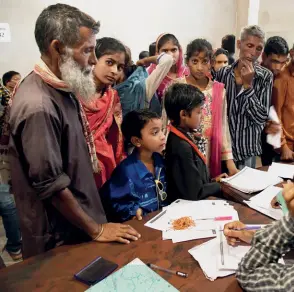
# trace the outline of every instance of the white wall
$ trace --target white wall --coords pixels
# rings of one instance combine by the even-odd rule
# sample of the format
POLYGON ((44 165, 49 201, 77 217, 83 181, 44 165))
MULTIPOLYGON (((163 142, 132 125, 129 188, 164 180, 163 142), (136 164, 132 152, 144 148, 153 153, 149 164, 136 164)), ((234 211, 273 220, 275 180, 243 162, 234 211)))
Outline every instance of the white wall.
POLYGON ((206 37, 215 46, 219 46, 222 37, 226 34, 235 32, 236 18, 236 7, 235 0, 171 0, 167 1, 151 0, 147 1, 137 0, 110 0, 106 1, 98 0, 69 0, 65 1, 43 0, 0 0, 0 22, 9 22, 11 30, 12 38, 12 43, 0 43, 0 75, 9 70, 16 70, 25 75, 31 70, 39 54, 34 38, 34 27, 36 19, 44 7, 50 4, 61 2, 75 6, 88 13, 101 22, 101 30, 98 36, 111 36, 119 39, 131 48, 134 60, 137 60, 140 51, 147 50, 150 43, 156 40, 157 36, 163 32, 170 32, 176 35, 185 49, 188 42, 197 37, 206 37))
POLYGON ((259 25, 263 28, 266 33, 267 38, 273 36, 278 35, 284 37, 287 41, 290 47, 292 47, 294 42, 294 28, 293 24, 294 10, 294 0, 260 0, 259 21, 259 25))

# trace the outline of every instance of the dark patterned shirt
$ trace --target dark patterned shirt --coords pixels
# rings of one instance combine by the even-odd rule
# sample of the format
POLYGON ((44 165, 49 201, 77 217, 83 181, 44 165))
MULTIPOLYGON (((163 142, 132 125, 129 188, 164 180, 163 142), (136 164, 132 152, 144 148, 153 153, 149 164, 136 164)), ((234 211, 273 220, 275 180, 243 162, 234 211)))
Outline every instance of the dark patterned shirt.
POLYGON ((256 232, 252 242, 252 247, 242 260, 236 273, 236 276, 241 286, 247 291, 257 292, 261 291, 266 292, 266 291, 271 292, 277 291, 292 292, 294 291, 294 266, 283 265, 277 262, 282 256, 282 255, 288 252, 293 245, 294 241, 294 217, 286 216, 280 220, 267 227, 256 232))

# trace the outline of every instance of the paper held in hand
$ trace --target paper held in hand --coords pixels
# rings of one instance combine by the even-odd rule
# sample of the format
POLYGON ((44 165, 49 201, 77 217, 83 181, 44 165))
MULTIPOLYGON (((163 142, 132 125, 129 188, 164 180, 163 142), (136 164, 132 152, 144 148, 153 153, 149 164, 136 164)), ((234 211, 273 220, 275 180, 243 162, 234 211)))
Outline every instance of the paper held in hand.
POLYGON ((273 164, 269 167, 268 172, 269 173, 273 176, 277 176, 286 179, 291 179, 291 181, 294 177, 294 165, 285 164, 281 163, 271 163, 273 164))
POLYGON ((278 187, 272 186, 270 186, 263 191, 256 195, 250 198, 250 201, 244 201, 248 206, 274 219, 279 220, 284 216, 283 211, 280 209, 276 209, 271 206, 271 202, 273 198, 277 196, 282 190, 283 189, 278 187))
MULTIPOLYGON (((267 137, 267 143, 273 146, 275 150, 281 147, 281 139, 282 129, 280 126, 280 130, 278 133, 274 134, 268 134, 267 137)), ((271 106, 270 109, 269 114, 269 118, 270 120, 280 124, 280 122, 278 116, 274 107, 275 106, 271 106)))

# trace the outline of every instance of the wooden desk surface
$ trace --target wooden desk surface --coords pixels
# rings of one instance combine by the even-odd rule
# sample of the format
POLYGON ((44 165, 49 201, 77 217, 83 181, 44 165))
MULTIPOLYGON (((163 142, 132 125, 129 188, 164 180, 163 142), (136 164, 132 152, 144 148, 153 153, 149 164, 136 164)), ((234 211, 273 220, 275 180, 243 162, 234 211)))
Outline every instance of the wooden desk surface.
MULTIPOLYGON (((201 269, 196 261, 188 252, 189 249, 206 241, 207 240, 196 240, 175 244, 170 241, 163 241, 161 232, 144 226, 145 222, 156 214, 149 214, 143 222, 135 221, 128 222, 141 233, 142 237, 141 239, 128 245, 124 245, 116 243, 111 243, 105 244, 92 242, 74 246, 63 246, 50 251, 44 254, 28 259, 21 263, 11 266, 0 271, 0 291, 56 291, 60 292, 65 291, 85 291, 87 286, 73 279, 73 275, 98 256, 102 256, 116 263, 121 267, 137 257, 141 259, 144 263, 150 262, 176 270, 187 272, 190 276, 186 279, 165 273, 159 272, 160 275, 181 291, 206 292, 214 291, 221 292, 235 292, 242 291, 237 282, 234 276, 218 279, 213 282, 206 279, 201 269)), ((267 224, 271 222, 271 219, 253 210, 238 203, 232 203, 239 214, 239 219, 248 224, 267 224)))

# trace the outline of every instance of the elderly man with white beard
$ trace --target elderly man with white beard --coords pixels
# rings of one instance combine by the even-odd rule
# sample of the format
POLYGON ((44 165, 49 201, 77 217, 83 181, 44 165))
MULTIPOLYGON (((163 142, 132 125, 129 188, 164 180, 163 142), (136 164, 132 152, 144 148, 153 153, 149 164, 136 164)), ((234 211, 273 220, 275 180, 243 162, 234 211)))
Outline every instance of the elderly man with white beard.
POLYGON ((41 59, 35 66, 33 72, 24 79, 17 90, 12 103, 10 119, 10 156, 12 175, 12 184, 21 223, 24 258, 39 254, 62 244, 71 244, 89 240, 100 242, 118 241, 129 244, 131 240, 136 240, 141 236, 133 228, 127 225, 107 223, 104 211, 93 177, 92 164, 89 153, 93 150, 91 142, 85 140, 84 131, 87 124, 78 100, 75 97, 74 93, 87 99, 94 95, 95 89, 92 72, 93 67, 96 63, 95 48, 95 37, 99 29, 99 24, 90 17, 76 8, 62 4, 55 4, 44 9, 36 21, 35 36, 41 55, 41 59))

